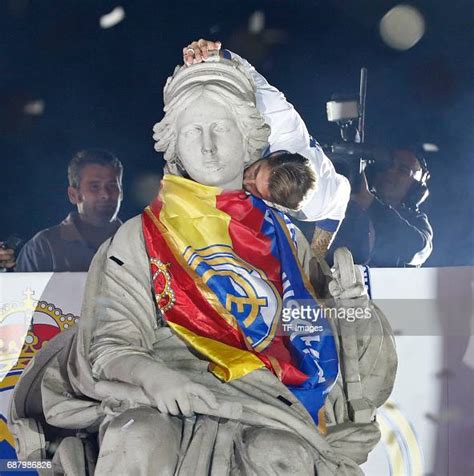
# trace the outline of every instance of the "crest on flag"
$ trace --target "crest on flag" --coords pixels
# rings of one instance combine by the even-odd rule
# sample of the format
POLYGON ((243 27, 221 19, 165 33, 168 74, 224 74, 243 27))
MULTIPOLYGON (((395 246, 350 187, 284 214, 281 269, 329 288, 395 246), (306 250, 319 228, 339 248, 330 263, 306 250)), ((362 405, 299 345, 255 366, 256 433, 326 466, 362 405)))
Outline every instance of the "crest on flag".
POLYGON ((189 246, 184 253, 184 257, 189 266, 200 276, 203 281, 218 297, 221 303, 238 321, 252 347, 261 352, 270 342, 269 336, 273 336, 281 312, 282 302, 279 294, 264 272, 256 268, 238 256, 229 245, 216 244, 203 249, 195 250, 189 246))

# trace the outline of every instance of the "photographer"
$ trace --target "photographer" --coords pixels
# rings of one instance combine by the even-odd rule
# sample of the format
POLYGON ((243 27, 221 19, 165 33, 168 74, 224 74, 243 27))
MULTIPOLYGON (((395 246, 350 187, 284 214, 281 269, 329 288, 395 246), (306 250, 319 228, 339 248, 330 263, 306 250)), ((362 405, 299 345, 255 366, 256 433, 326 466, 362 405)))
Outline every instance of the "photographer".
POLYGON ((351 250, 355 262, 376 267, 390 267, 421 266, 431 254, 433 231, 426 215, 417 208, 428 196, 427 182, 430 176, 424 159, 413 151, 408 149, 398 149, 391 152, 392 160, 387 168, 375 172, 372 191, 369 186, 365 174, 363 174, 359 190, 352 193, 345 218, 330 250, 330 256, 338 247, 345 246, 351 250))

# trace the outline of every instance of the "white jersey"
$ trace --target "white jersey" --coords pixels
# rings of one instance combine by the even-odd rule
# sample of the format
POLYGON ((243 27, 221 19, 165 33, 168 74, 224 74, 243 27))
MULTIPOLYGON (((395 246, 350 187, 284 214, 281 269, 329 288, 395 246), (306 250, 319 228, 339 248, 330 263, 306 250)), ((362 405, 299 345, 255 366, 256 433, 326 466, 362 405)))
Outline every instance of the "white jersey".
POLYGON ((297 153, 309 159, 315 174, 316 182, 314 189, 310 190, 304 200, 299 211, 287 211, 298 220, 325 222, 329 231, 334 231, 345 216, 345 212, 350 195, 350 184, 344 176, 337 174, 332 163, 315 140, 310 136, 304 122, 299 114, 278 89, 270 85, 264 77, 247 61, 234 53, 228 52, 232 58, 237 60, 242 64, 253 79, 256 85, 256 106, 271 129, 269 140, 269 146, 265 152, 266 154, 280 150, 285 150, 291 153, 297 153))

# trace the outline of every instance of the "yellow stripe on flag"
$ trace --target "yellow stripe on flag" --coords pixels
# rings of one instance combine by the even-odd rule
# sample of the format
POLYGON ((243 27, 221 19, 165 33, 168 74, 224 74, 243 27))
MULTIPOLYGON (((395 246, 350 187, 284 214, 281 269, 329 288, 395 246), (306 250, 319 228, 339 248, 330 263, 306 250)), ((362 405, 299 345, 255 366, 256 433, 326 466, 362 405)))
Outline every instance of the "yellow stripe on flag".
POLYGON ((213 363, 212 368, 212 373, 225 382, 240 378, 248 374, 257 369, 264 367, 264 363, 254 354, 245 350, 239 349, 209 338, 198 336, 184 327, 172 322, 168 322, 169 325, 181 338, 213 363))
POLYGON ((207 186, 175 176, 165 175, 163 179, 163 186, 161 191, 162 207, 159 217, 160 221, 174 238, 180 254, 184 254, 188 245, 195 249, 201 249, 216 244, 232 246, 232 242, 228 231, 231 218, 228 214, 216 208, 216 197, 223 191, 219 188, 207 186))
POLYGON ((150 207, 146 207, 145 211, 156 227, 161 234, 169 249, 180 266, 192 279, 202 295, 222 318, 235 329, 239 329, 239 326, 235 318, 221 303, 216 295, 209 288, 199 275, 192 269, 188 266, 186 261, 178 251, 175 238, 169 235, 168 231, 154 214, 150 207))

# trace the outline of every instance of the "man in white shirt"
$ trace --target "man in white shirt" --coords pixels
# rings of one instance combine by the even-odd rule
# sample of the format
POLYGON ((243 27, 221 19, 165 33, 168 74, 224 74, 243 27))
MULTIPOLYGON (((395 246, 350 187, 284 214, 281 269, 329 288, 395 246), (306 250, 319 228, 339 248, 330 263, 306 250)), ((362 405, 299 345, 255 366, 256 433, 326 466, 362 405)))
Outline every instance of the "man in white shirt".
POLYGON ((317 142, 310 136, 302 118, 279 90, 272 86, 243 58, 227 50, 221 50, 221 43, 201 39, 192 43, 183 49, 183 57, 186 64, 200 63, 219 52, 221 57, 237 60, 244 66, 256 85, 256 106, 271 129, 269 144, 261 160, 255 162, 245 170, 243 185, 247 191, 274 204, 278 208, 283 205, 285 212, 299 220, 315 222, 315 229, 311 245, 313 251, 318 257, 323 257, 344 217, 350 194, 350 184, 346 178, 336 173, 334 167, 317 142), (286 175, 293 178, 293 186, 300 191, 301 199, 297 205, 290 200, 282 200, 272 195, 275 166, 278 162, 273 159, 275 155, 280 156, 280 163, 286 161, 289 165, 285 167, 300 169, 296 174, 289 173, 286 175), (300 167, 291 164, 301 162, 300 156, 306 159, 300 167), (306 168, 306 180, 301 180, 306 168))

